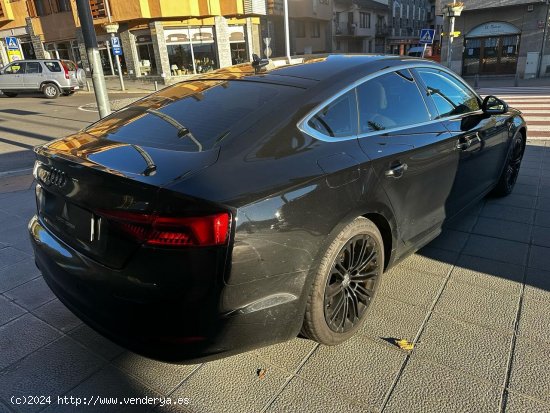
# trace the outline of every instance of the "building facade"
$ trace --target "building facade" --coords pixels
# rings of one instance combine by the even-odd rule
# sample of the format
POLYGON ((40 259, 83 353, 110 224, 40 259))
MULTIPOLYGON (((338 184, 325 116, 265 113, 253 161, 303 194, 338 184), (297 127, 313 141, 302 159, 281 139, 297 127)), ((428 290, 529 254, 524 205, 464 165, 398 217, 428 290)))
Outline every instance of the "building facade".
POLYGON ((419 46, 420 31, 424 28, 429 28, 428 18, 431 11, 431 4, 429 0, 389 0, 390 26, 390 32, 389 34, 387 52, 393 54, 404 55, 412 47, 419 46))
MULTIPOLYGON (((550 76, 550 63, 549 14, 550 5, 545 2, 529 0, 464 0, 464 9, 455 22, 455 30, 462 32, 453 42, 451 61, 451 69, 465 76, 474 75, 486 76, 515 75, 526 78, 538 76, 550 76)), ((442 55, 446 56, 448 44, 445 40, 442 55)))
MULTIPOLYGON (((261 0, 190 0, 184 1, 162 0, 89 0, 99 47, 103 70, 106 75, 114 75, 116 66, 110 43, 110 35, 103 29, 106 23, 113 21, 119 24, 118 36, 124 53, 120 59, 123 74, 133 77, 148 77, 168 79, 189 74, 207 72, 215 69, 250 60, 253 53, 260 53, 260 17, 266 14, 265 2, 261 0)), ((2 10, 10 8, 11 12, 4 20, 0 17, 1 54, 3 63, 8 63, 4 37, 17 36, 25 58, 60 58, 73 60, 89 72, 90 68, 86 55, 75 0, 0 0, 2 10)))
POLYGON ((334 0, 333 37, 333 41, 332 50, 336 52, 355 53, 385 53, 386 47, 386 38, 389 34, 388 19, 388 0, 334 0))
MULTIPOLYGON (((288 0, 290 51, 291 55, 298 55, 329 52, 331 48, 331 25, 333 0, 288 0)), ((284 15, 284 7, 283 0, 267 0, 267 15, 262 25, 263 51, 263 55, 269 57, 285 56, 284 15)))

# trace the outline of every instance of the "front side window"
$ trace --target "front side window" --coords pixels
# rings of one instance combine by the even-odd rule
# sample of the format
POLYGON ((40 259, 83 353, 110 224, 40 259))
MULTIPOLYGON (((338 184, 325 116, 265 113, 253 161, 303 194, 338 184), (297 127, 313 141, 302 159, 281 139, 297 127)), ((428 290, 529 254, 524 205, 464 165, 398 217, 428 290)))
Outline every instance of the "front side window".
POLYGON ((347 137, 356 135, 357 131, 357 109, 355 89, 334 100, 312 116, 308 122, 308 126, 326 136, 335 137, 347 137))
POLYGON ((417 72, 427 88, 427 94, 431 97, 435 104, 439 113, 439 118, 463 114, 476 111, 480 109, 480 104, 476 95, 463 84, 450 75, 440 70, 428 68, 418 68, 417 72))
POLYGON ((398 71, 379 76, 364 83, 357 88, 357 95, 359 106, 359 121, 360 133, 367 133, 411 125, 429 121, 430 116, 416 83, 408 71, 398 71))
POLYGON ((5 69, 4 73, 7 74, 22 74, 26 71, 25 70, 26 63, 21 62, 17 62, 10 65, 5 69))

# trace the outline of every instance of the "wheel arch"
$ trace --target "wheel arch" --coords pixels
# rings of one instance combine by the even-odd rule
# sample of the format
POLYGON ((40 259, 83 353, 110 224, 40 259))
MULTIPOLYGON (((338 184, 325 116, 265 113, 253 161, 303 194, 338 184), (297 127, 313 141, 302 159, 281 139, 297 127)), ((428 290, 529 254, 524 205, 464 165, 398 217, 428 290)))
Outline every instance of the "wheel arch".
POLYGON ((388 220, 385 216, 380 213, 367 213, 362 215, 363 217, 368 219, 374 223, 380 232, 381 234, 384 245, 384 270, 386 270, 390 262, 392 251, 394 244, 394 238, 392 229, 388 220))
POLYGON ((61 85, 56 81, 51 79, 43 81, 40 85, 40 90, 44 90, 42 89, 48 84, 53 84, 58 87, 58 88, 61 92, 62 88, 61 85))

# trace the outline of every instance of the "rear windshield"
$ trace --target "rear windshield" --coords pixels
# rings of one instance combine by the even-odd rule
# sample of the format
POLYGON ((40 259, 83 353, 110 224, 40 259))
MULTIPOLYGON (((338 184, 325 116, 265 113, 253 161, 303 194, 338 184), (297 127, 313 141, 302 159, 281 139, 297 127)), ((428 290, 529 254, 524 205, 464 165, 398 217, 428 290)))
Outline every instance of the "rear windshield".
POLYGON ((58 62, 54 61, 45 61, 44 64, 50 72, 60 72, 62 71, 61 66, 58 62))
POLYGON ((267 103, 276 112, 278 105, 299 93, 301 89, 294 87, 247 81, 220 81, 208 80, 181 83, 165 89, 119 111, 88 127, 85 131, 96 136, 103 136, 114 141, 159 148, 187 151, 198 151, 210 149, 216 146, 237 127, 254 123, 253 115, 262 109, 268 109, 267 103))

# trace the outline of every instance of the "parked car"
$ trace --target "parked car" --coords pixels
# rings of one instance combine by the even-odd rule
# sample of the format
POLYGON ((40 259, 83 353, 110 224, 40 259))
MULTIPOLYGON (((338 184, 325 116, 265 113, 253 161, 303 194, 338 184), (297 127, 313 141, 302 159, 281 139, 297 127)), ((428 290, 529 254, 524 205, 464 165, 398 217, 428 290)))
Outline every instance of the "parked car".
POLYGON ((0 90, 5 95, 9 97, 14 97, 23 92, 42 92, 46 98, 52 99, 56 98, 61 94, 66 96, 71 95, 85 83, 85 73, 83 69, 79 69, 74 62, 67 60, 56 60, 48 59, 46 60, 22 60, 13 62, 0 70, 0 90))
POLYGON ((114 341, 148 357, 181 363, 212 359, 287 340, 299 335, 333 346, 353 336, 365 320, 383 272, 439 235, 444 222, 490 193, 501 197, 513 191, 526 143, 526 125, 520 113, 492 95, 483 99, 454 73, 434 62, 404 57, 361 55, 331 55, 306 58, 301 64, 285 65, 260 62, 223 69, 168 87, 118 111, 75 134, 36 148, 37 213, 28 224, 37 264, 54 293, 85 322, 114 341))

